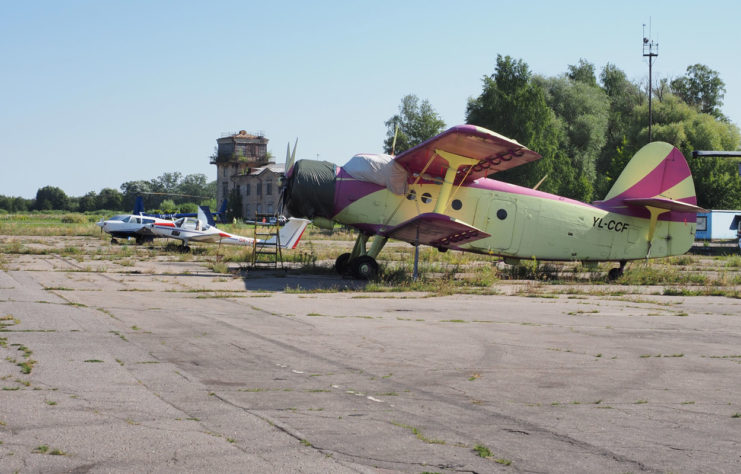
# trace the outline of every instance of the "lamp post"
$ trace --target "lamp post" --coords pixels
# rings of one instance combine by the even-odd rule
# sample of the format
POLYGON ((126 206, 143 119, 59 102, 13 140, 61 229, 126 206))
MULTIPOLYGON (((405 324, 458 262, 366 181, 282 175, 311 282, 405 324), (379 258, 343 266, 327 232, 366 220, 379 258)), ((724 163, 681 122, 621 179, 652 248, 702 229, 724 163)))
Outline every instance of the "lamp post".
POLYGON ((658 56, 658 47, 659 45, 649 38, 645 36, 645 25, 644 23, 643 50, 643 56, 648 57, 649 65, 649 93, 648 97, 649 103, 649 114, 648 137, 649 144, 652 140, 652 68, 653 58, 658 56))

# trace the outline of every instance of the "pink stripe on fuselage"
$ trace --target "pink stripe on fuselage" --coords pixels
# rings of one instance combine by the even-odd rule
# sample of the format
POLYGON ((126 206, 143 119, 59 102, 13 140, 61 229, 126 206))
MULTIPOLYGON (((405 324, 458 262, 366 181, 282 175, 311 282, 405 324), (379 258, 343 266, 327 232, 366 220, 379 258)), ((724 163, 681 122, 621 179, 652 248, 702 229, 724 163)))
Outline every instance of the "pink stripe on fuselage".
POLYGON ((523 187, 500 181, 487 178, 482 178, 472 182, 468 187, 506 193, 526 196, 568 203, 581 206, 594 207, 592 205, 576 200, 552 194, 545 192, 523 187))
POLYGON ((335 215, 354 202, 368 195, 383 189, 385 187, 365 181, 355 179, 348 173, 344 169, 340 167, 337 172, 335 184, 334 211, 335 215))

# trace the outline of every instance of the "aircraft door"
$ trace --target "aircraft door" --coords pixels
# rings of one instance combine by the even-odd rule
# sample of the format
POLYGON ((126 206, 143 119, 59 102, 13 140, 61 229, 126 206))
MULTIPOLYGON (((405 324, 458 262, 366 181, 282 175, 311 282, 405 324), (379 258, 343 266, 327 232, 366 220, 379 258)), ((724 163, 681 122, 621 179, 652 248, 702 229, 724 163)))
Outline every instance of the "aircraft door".
POLYGON ((503 251, 512 248, 513 237, 517 218, 517 210, 516 203, 510 200, 498 199, 494 199, 489 201, 488 213, 486 231, 491 234, 490 238, 486 239, 489 249, 493 251, 503 251))

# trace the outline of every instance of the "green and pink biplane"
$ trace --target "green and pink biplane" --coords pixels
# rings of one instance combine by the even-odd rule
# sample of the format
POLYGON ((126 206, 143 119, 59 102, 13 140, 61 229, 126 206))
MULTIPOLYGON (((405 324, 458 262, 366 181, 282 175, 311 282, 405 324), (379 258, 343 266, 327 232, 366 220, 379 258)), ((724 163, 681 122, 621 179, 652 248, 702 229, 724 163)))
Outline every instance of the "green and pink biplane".
POLYGON ((363 154, 354 156, 344 167, 322 161, 289 159, 283 191, 283 206, 291 216, 311 218, 318 227, 332 228, 337 222, 359 230, 353 250, 337 257, 336 271, 363 279, 372 278, 378 271, 377 257, 389 238, 417 245, 429 245, 442 251, 457 250, 504 257, 507 263, 516 263, 522 259, 580 261, 590 267, 603 260, 620 262, 609 273, 610 279, 620 276, 627 261, 684 254, 694 241, 696 213, 704 211, 697 204, 691 173, 683 154, 669 143, 651 142, 636 153, 603 200, 590 204, 488 178, 493 174, 537 160, 542 156, 515 141, 483 128, 470 125, 456 126, 397 156, 363 154))

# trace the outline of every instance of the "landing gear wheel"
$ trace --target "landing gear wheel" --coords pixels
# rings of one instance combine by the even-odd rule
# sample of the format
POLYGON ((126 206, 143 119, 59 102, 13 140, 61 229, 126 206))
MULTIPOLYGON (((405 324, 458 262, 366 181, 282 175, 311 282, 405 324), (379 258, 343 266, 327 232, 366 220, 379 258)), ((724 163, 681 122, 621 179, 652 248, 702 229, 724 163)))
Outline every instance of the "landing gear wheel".
POLYGON ((351 253, 344 253, 337 257, 335 264, 335 271, 341 275, 347 274, 350 269, 350 261, 351 253))
POLYGON ((608 280, 612 281, 616 280, 622 276, 623 272, 622 268, 613 268, 609 270, 608 275, 608 280))
POLYGON ((179 247, 179 251, 182 253, 188 253, 192 250, 191 249, 188 245, 182 245, 179 247))
POLYGON ((115 238, 111 238, 111 239, 110 243, 113 244, 118 244, 118 242, 115 238))
POLYGON ((144 238, 141 236, 136 236, 135 239, 136 244, 138 245, 142 245, 144 241, 144 238))
POLYGON ((378 271, 378 264, 372 257, 365 255, 352 260, 350 264, 353 276, 358 279, 363 280, 370 280, 376 278, 378 271))

